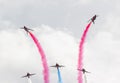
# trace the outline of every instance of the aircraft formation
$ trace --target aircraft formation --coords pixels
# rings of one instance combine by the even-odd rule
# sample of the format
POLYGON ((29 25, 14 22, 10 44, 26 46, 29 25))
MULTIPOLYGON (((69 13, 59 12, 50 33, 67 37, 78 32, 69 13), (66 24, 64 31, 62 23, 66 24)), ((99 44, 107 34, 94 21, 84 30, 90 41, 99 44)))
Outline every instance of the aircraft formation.
MULTIPOLYGON (((62 67, 66 67, 62 65, 60 65, 57 63, 54 65, 49 67, 54 67, 58 69, 58 68, 62 67)), ((34 75, 36 74, 34 73, 32 74, 28 73, 24 76, 22 76, 22 78, 26 77, 29 78, 34 75)))
MULTIPOLYGON (((87 69, 81 68, 80 68, 76 70, 83 72, 81 73, 85 76, 85 80, 86 78, 85 74, 87 73, 91 73, 85 70, 87 69)), ((49 67, 53 67, 57 68, 58 71, 60 69, 58 68, 65 67, 64 65, 59 65, 57 62, 56 64, 49 67)), ((98 15, 94 15, 89 21, 94 24, 95 24, 96 17, 98 17, 98 15)), ((28 28, 25 26, 20 29, 23 29, 28 33, 26 34, 31 33, 29 32, 34 30, 28 28)), ((24 78, 26 77, 29 78, 34 75, 36 74, 34 73, 32 74, 28 73, 24 76, 21 77, 24 78)))

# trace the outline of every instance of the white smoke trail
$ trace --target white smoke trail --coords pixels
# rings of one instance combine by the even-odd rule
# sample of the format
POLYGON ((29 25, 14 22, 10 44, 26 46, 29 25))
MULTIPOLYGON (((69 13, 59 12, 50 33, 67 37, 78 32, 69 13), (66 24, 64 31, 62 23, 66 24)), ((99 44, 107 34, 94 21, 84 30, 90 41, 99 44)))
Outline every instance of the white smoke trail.
POLYGON ((28 79, 28 83, 32 83, 31 79, 29 77, 28 79))
POLYGON ((84 76, 84 83, 87 83, 87 78, 85 73, 84 76))

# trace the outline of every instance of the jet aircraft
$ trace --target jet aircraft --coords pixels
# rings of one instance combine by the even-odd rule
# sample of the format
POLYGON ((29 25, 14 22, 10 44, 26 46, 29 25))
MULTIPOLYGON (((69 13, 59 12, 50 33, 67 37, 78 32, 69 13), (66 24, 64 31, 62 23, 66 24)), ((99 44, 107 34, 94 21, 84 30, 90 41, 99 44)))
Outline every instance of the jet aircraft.
POLYGON ((59 65, 57 62, 56 65, 50 66, 51 67, 56 67, 58 69, 60 67, 65 67, 63 65, 59 65))
POLYGON ((28 73, 24 76, 22 76, 22 78, 26 77, 29 78, 33 75, 35 75, 35 73, 33 74, 28 73))
POLYGON ((78 70, 83 72, 83 74, 87 73, 91 73, 87 71, 83 68, 84 69, 78 69, 78 70))
POLYGON ((34 30, 28 28, 25 26, 20 29, 24 29, 28 34, 30 29, 31 32, 32 31, 34 30))
POLYGON ((95 18, 99 16, 98 15, 95 15, 90 19, 93 23, 94 24, 96 23, 94 21, 97 19, 95 18))

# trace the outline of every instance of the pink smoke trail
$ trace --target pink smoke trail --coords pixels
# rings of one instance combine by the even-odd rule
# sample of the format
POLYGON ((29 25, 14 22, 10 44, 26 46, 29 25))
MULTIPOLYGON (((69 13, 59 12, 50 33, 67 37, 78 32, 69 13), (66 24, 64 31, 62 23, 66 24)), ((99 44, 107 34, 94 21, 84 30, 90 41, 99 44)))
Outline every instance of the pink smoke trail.
MULTIPOLYGON (((86 27, 86 29, 84 31, 83 35, 82 35, 79 47, 79 51, 78 64, 78 69, 82 70, 81 69, 83 68, 83 62, 82 64, 83 56, 83 47, 86 36, 87 33, 90 26, 92 22, 90 22, 86 27)), ((82 76, 82 72, 81 71, 78 71, 78 83, 83 83, 82 76)))
POLYGON ((31 37, 35 43, 41 56, 42 62, 42 64, 44 68, 43 72, 44 76, 44 83, 49 83, 49 71, 46 58, 45 55, 45 54, 39 42, 35 36, 30 32, 29 33, 31 37))

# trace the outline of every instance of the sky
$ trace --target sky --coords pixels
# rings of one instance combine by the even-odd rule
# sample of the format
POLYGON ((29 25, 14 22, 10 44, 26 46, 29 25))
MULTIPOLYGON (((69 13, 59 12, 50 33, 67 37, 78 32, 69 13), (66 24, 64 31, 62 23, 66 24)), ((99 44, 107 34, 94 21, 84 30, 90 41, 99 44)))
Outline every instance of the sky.
MULTIPOLYGON (((120 82, 119 78, 120 76, 120 51, 119 53, 120 45, 120 37, 119 39, 120 33, 119 34, 120 28, 119 29, 120 24, 120 9, 119 0, 80 0, 10 0, 0 0, 0 58, 0 83, 28 83, 27 79, 21 77, 28 72, 37 74, 31 78, 32 83, 44 83, 42 70, 43 70, 41 59, 37 49, 34 43, 30 37, 25 31, 20 29, 20 27, 26 26, 34 30, 32 33, 37 37, 43 48, 46 55, 47 61, 49 66, 56 64, 56 62, 62 65, 65 65, 65 67, 60 69, 63 83, 77 83, 77 62, 79 50, 79 45, 80 39, 89 19, 96 14, 99 17, 95 20, 95 24, 92 24, 87 35, 84 46, 84 56, 83 60, 84 66, 87 70, 91 72, 90 74, 87 74, 87 79, 88 83, 115 83, 120 82)), ((57 83, 58 81, 57 74, 57 70, 49 67, 50 77, 50 83, 57 83)))

